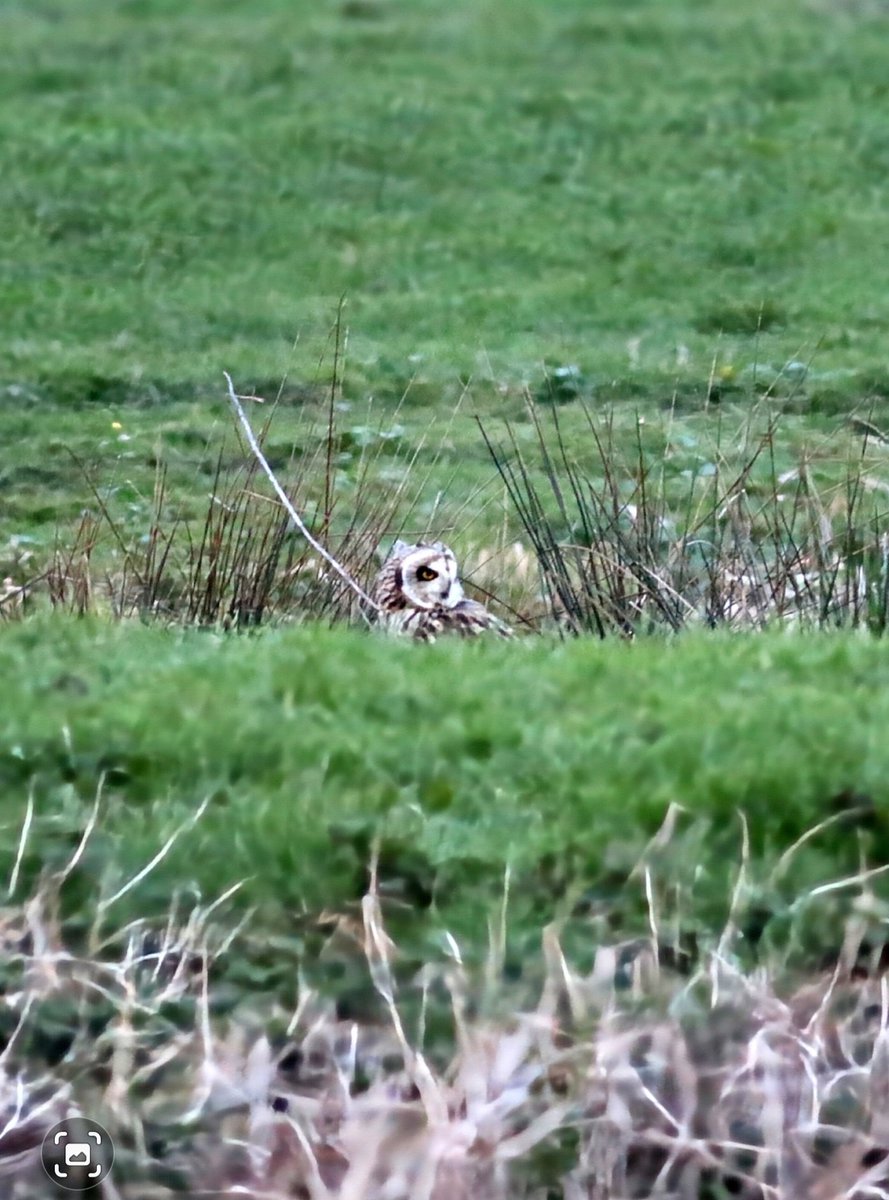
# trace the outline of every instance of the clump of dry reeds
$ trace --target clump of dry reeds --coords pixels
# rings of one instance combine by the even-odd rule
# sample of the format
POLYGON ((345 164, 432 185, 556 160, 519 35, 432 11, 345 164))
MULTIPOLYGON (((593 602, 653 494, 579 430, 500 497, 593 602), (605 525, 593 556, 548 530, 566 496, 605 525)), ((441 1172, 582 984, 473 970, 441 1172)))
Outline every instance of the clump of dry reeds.
POLYGON ((760 435, 745 427, 741 445, 727 455, 717 439, 702 458, 698 475, 689 469, 685 502, 677 502, 675 482, 667 482, 674 453, 668 432, 660 453, 643 444, 641 419, 637 426, 636 452, 626 455, 626 438, 616 436, 612 417, 599 418, 577 401, 586 418, 586 437, 566 439, 557 407, 546 416, 529 399, 528 412, 536 434, 536 451, 528 453, 508 425, 505 445, 484 425, 480 429, 538 565, 544 603, 550 621, 565 632, 631 637, 642 632, 674 632, 689 626, 753 629, 790 623, 809 628, 860 628, 883 634, 889 621, 889 511, 880 499, 887 486, 868 466, 866 430, 861 456, 846 463, 845 474, 828 488, 818 485, 806 457, 784 471, 776 466, 780 415, 770 414, 760 435))
MULTIPOLYGON (((299 444, 284 463, 278 446, 273 468, 266 455, 280 397, 265 408, 245 409, 263 402, 257 396, 239 397, 229 379, 229 394, 236 413, 237 450, 219 447, 203 517, 196 523, 180 517, 165 466, 158 466, 147 527, 134 528, 118 519, 89 470, 81 464, 92 502, 69 537, 59 538, 48 566, 40 572, 26 572, 22 563, 0 586, 0 618, 22 616, 45 596, 53 609, 238 629, 252 628, 275 618, 365 623, 375 615, 369 588, 395 537, 445 537, 473 502, 472 495, 443 506, 440 491, 430 513, 418 514, 448 439, 419 466, 427 435, 411 443, 394 432, 391 411, 378 423, 341 429, 337 386, 332 383, 321 428, 316 413, 307 410, 299 444), (254 430, 252 420, 257 411, 262 419, 254 430)), ((485 586, 500 583, 516 552, 503 537, 485 539, 477 560, 479 599, 492 598, 485 586), (502 569, 492 567, 492 554, 502 569)), ((510 575, 513 593, 521 598, 527 593, 527 571, 518 582, 510 575)), ((463 576, 473 590, 472 567, 463 576)))
MULTIPOLYGON (((349 585, 294 528, 290 517, 264 478, 260 464, 246 445, 234 460, 225 446, 220 447, 203 518, 196 526, 176 515, 164 466, 158 468, 147 530, 132 530, 119 523, 93 479, 85 474, 95 505, 82 516, 72 538, 58 542, 48 569, 29 581, 18 596, 47 596, 53 608, 78 613, 99 612, 116 617, 138 616, 191 624, 250 629, 274 617, 310 617, 321 620, 354 620, 361 606, 349 585)), ((378 553, 406 500, 410 474, 385 491, 377 486, 378 458, 388 448, 383 440, 371 438, 360 449, 348 491, 348 508, 337 486, 336 460, 329 448, 339 437, 331 398, 331 426, 310 452, 292 457, 284 476, 290 500, 352 579, 368 583, 378 568, 378 553)), ((0 592, 3 616, 20 615, 22 604, 0 592)), ((269 413, 257 435, 259 446, 266 440, 274 417, 269 413)))
POLYGON ((715 438, 703 437, 679 484, 675 460, 687 454, 666 420, 660 445, 638 420, 635 441, 613 414, 593 413, 581 396, 573 396, 572 434, 565 434, 559 406, 527 400, 526 413, 536 440, 531 449, 507 422, 505 443, 491 425, 480 426, 492 463, 491 480, 503 488, 502 521, 491 514, 473 527, 473 500, 427 504, 438 458, 417 466, 424 439, 411 446, 391 436, 391 414, 376 433, 370 425, 341 431, 335 377, 320 429, 309 413, 302 451, 271 469, 264 457, 277 405, 244 411, 257 397, 239 398, 229 380, 240 446, 236 459, 221 447, 203 518, 196 525, 175 515, 163 466, 158 469, 148 529, 124 529, 89 476, 94 501, 71 539, 59 542, 49 566, 31 578, 17 563, 8 578, 0 560, 0 618, 23 615, 32 596, 46 594, 54 608, 236 628, 254 627, 273 618, 365 622, 375 609, 367 593, 387 547, 411 525, 408 535, 455 538, 465 580, 478 599, 495 605, 517 629, 627 637, 694 627, 750 629, 778 626, 863 629, 882 635, 889 625, 889 489, 870 450, 883 436, 867 421, 850 422, 863 437, 860 453, 832 463, 828 484, 805 453, 789 466, 778 414, 764 402, 754 406, 729 446, 720 443, 722 424, 714 419, 715 438), (348 480, 337 460, 349 444, 348 480), (249 422, 256 411, 264 415, 255 435, 249 422))
MULTIPOLYGON (((102 1194, 113 1198, 247 1197, 251 1200, 494 1200, 549 1196, 575 1200, 741 1196, 748 1200, 866 1200, 889 1195, 889 979, 881 947, 863 953, 865 936, 882 911, 867 886, 874 872, 814 889, 813 896, 852 887, 860 896, 827 970, 796 979, 762 968, 743 970, 736 955, 738 883, 727 928, 685 973, 670 965, 654 907, 650 936, 618 944, 599 942, 589 972, 572 970, 561 947, 558 926, 544 929, 538 999, 511 1007, 500 976, 506 909, 490 923, 495 932, 483 981, 467 969, 452 937, 445 958, 406 982, 384 925, 375 869, 359 915, 337 918, 334 937, 364 962, 381 1014, 362 1023, 338 1016, 336 1001, 294 980, 292 1009, 285 1015, 269 997, 245 992, 221 1014, 214 994, 220 965, 237 950, 239 930, 220 920, 224 900, 172 912, 165 924, 108 930, 109 896, 75 947, 60 915, 59 892, 92 830, 89 825, 67 869, 43 880, 32 898, 0 912, 5 1017, 0 1055, 0 1177, 9 1197, 43 1197, 39 1149, 43 1133, 64 1116, 83 1113, 101 1121, 116 1140, 117 1165, 102 1194), (451 1018, 446 1044, 428 1034, 427 1016, 444 1001, 451 1018), (420 992, 419 1020, 404 1017, 404 988, 420 992)), ((653 894, 648 862, 636 869, 653 894)))

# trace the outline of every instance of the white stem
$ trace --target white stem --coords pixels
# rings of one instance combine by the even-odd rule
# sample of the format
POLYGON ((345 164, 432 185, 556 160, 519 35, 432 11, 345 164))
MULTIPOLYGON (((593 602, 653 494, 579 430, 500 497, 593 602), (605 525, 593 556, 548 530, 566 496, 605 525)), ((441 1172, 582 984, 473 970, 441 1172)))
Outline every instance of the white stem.
POLYGON ((309 544, 333 569, 360 599, 377 613, 381 608, 360 586, 336 560, 313 536, 297 512, 283 488, 278 481, 265 457, 233 386, 233 382, 228 372, 223 372, 227 382, 230 399, 251 450, 262 468, 293 523, 309 544))

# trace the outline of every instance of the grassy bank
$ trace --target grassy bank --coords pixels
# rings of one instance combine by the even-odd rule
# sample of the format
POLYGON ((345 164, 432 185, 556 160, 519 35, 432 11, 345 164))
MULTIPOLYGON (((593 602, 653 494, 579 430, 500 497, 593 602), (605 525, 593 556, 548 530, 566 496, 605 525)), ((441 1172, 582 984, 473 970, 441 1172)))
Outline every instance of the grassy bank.
MULTIPOLYGON (((603 1197, 645 1193, 668 1176, 682 1198, 797 1197, 801 1177, 833 1196, 876 1180, 885 1155, 878 1119, 884 1069, 886 876, 867 869, 887 860, 887 643, 848 635, 684 636, 673 640, 399 644, 355 631, 280 627, 242 636, 55 618, 6 624, 0 633, 1 880, 9 879, 2 921, 4 1084, 24 1105, 17 1128, 42 1133, 75 1102, 113 1133, 121 1196, 229 1195, 289 1195, 321 1175, 336 1196, 372 1160, 382 1195, 423 1169, 438 1180, 433 1197, 466 1194, 500 1200, 538 1194, 603 1197)), ((36 1154, 23 1151, 8 1167, 30 1195, 45 1195, 36 1154)))
POLYGON ((207 900, 243 880, 237 906, 259 906, 265 928, 291 933, 310 927, 321 908, 346 911, 363 894, 374 841, 380 838, 380 880, 396 929, 420 940, 445 924, 483 950, 477 922, 497 902, 508 866, 512 879, 512 924, 519 939, 551 916, 571 914, 585 928, 643 929, 649 920, 641 884, 626 881, 673 804, 683 806, 668 848, 653 857, 665 920, 683 925, 682 937, 721 927, 741 852, 743 814, 748 824, 755 863, 742 901, 755 940, 773 917, 782 929, 806 891, 888 851, 885 723, 889 649, 857 637, 687 637, 676 643, 608 644, 437 645, 428 651, 357 634, 306 628, 237 639, 148 628, 55 622, 7 627, 0 642, 3 678, 12 680, 2 710, 3 870, 10 872, 30 790, 35 816, 23 855, 22 887, 46 864, 62 866, 72 853, 100 789, 98 825, 67 887, 84 916, 140 870, 179 826, 182 835, 148 877, 116 904, 115 915, 160 916, 174 892, 196 885, 207 900), (840 822, 800 850, 780 879, 768 881, 779 852, 828 816, 840 822), (208 800, 197 825, 190 818, 208 800))

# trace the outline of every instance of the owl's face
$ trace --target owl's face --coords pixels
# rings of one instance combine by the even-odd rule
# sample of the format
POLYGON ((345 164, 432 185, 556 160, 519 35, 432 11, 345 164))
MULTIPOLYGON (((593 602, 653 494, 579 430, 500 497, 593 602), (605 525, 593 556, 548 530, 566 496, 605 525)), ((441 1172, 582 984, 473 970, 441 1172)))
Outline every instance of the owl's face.
POLYGON ((429 610, 439 607, 452 608, 464 600, 464 592, 457 575, 457 564, 453 552, 441 542, 410 546, 398 540, 393 548, 391 557, 396 560, 401 576, 401 590, 406 600, 416 609, 429 610))

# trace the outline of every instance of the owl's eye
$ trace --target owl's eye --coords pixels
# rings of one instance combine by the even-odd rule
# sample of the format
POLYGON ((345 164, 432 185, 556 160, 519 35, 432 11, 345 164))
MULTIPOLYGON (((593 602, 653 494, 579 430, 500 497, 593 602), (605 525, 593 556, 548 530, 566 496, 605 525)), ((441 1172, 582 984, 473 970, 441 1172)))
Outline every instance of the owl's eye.
POLYGON ((417 571, 417 579, 424 582, 432 581, 438 577, 438 572, 427 566, 421 566, 417 571))

